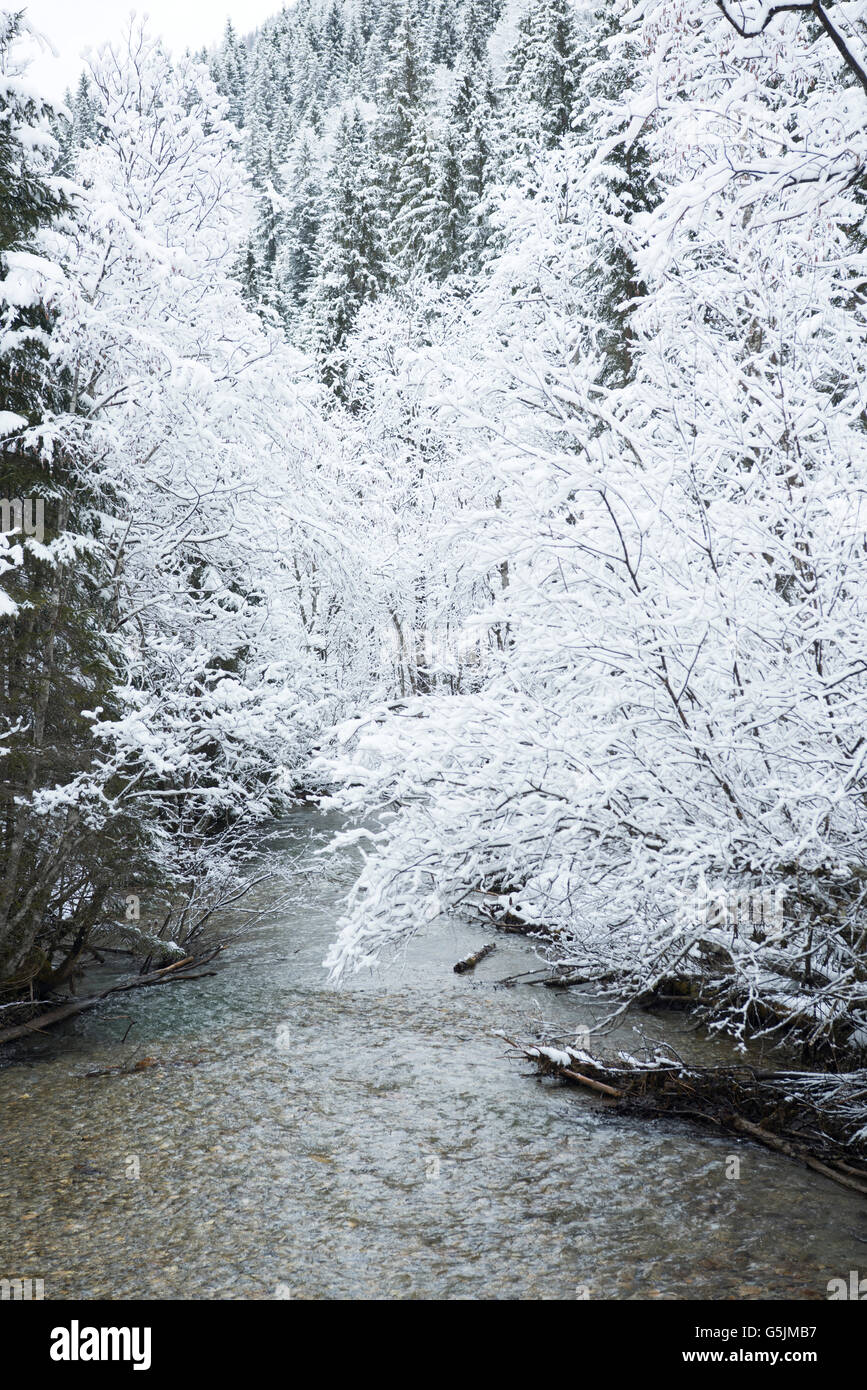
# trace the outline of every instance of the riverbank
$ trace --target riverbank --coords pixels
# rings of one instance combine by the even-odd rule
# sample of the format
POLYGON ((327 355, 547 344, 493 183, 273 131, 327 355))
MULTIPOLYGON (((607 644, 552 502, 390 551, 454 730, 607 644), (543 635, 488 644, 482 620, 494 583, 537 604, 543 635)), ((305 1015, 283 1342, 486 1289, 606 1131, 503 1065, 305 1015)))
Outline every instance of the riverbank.
MULTIPOLYGON (((524 1037, 542 1028, 567 1036, 594 1027, 610 1006, 593 995, 496 984, 537 964, 527 941, 507 935, 471 975, 455 975, 453 964, 483 943, 477 927, 459 922, 411 943, 398 960, 330 989, 321 965, 354 867, 320 860, 305 872, 281 918, 242 932, 214 978, 116 999, 28 1043, 26 1055, 0 1071, 0 1203, 0 1272, 9 1277, 44 1278, 47 1298, 574 1298, 584 1287, 592 1298, 826 1299, 828 1280, 864 1264, 867 1206, 862 1199, 754 1144, 677 1121, 619 1115, 574 1090, 533 1079, 495 1032, 524 1037), (727 1177, 731 1154, 740 1159, 738 1178, 727 1177)), ((629 1051, 666 1045, 695 1065, 737 1062, 732 1045, 696 1035, 685 1017, 641 1015, 621 1020, 609 1043, 629 1051)), ((300 810, 287 824, 287 843, 325 844, 337 821, 300 810)))
POLYGON ((867 1070, 839 1074, 765 1070, 749 1063, 697 1067, 673 1056, 656 1055, 639 1058, 623 1053, 603 1059, 580 1048, 544 1044, 516 1044, 519 1054, 536 1066, 541 1076, 552 1076, 617 1102, 620 1109, 646 1116, 679 1116, 739 1136, 746 1136, 867 1198, 867 1070))

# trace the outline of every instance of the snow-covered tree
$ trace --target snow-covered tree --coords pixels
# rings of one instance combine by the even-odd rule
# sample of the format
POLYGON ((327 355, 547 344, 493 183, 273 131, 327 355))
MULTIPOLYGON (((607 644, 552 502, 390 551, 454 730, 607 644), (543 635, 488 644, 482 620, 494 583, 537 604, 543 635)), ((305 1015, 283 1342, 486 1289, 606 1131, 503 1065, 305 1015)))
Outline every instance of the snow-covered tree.
POLYGON ((506 79, 509 101, 509 137, 519 147, 523 143, 535 151, 555 144, 570 129, 577 94, 578 44, 572 0, 531 0, 518 22, 516 40, 508 56, 506 79))
POLYGON ((431 121, 429 85, 420 30, 408 3, 391 43, 390 58, 385 71, 386 98, 376 134, 388 224, 391 229, 391 252, 394 259, 408 268, 422 266, 427 268, 432 240, 436 237, 438 222, 434 183, 435 175, 435 149, 429 132, 431 121))
POLYGON ((0 12, 0 508, 0 842, 0 992, 58 986, 73 969, 110 889, 116 855, 103 811, 88 804, 88 771, 96 754, 88 708, 115 706, 116 654, 106 630, 105 567, 99 553, 99 510, 106 501, 91 451, 58 423, 80 409, 77 380, 52 362, 57 298, 64 290, 64 272, 47 253, 48 228, 69 211, 69 186, 50 173, 58 155, 49 106, 34 96, 27 78, 27 35, 20 14, 0 12))
MULTIPOLYGON (((11 562, 4 620, 12 626, 3 702, 10 846, 4 865, 3 973, 51 984, 64 978, 93 934, 122 931, 164 954, 198 927, 220 900, 242 891, 244 826, 278 807, 302 767, 306 744, 334 709, 307 623, 310 583, 334 586, 320 545, 314 559, 308 532, 329 514, 326 428, 312 450, 317 424, 306 363, 245 307, 232 272, 249 227, 252 202, 223 105, 206 68, 187 57, 175 66, 143 26, 132 23, 121 46, 101 52, 89 72, 101 138, 77 156, 75 204, 54 227, 38 228, 62 208, 47 165, 55 153, 44 114, 19 85, 16 66, 4 70, 4 165, 12 192, 4 204, 4 361, 15 363, 3 389, 6 479, 30 469, 29 488, 46 496, 46 533, 3 548, 11 562), (122 904, 129 892, 162 907, 164 943, 123 921, 122 904)), ((342 564, 341 546, 333 542, 333 564, 342 564)))
MULTIPOLYGON (((215 883, 215 845, 233 890, 241 831, 276 808, 296 776, 328 780, 334 802, 374 838, 329 964, 339 975, 453 909, 546 931, 548 956, 620 995, 690 994, 718 1028, 791 1032, 812 1047, 857 1051, 867 1030, 865 759, 865 468, 867 84, 854 47, 856 7, 643 0, 573 6, 562 0, 353 3, 299 0, 241 43, 231 30, 208 64, 171 60, 140 25, 93 63, 56 149, 40 109, 12 82, 1 146, 5 461, 29 490, 77 504, 43 542, 10 534, 0 551, 9 621, 27 638, 34 705, 54 650, 45 645, 59 574, 66 576, 50 740, 28 764, 34 721, 3 709, 12 772, 39 765, 26 806, 30 839, 46 845, 49 898, 27 907, 43 952, 27 968, 64 970, 82 924, 97 932, 110 918, 121 852, 139 881, 215 883), (775 904, 771 917, 732 916, 731 898, 775 904), (63 207, 57 167, 77 185, 72 207, 63 207)), ((23 689, 13 654, 4 668, 8 691, 23 689)), ((19 940, 3 968, 14 973, 28 954, 19 940)))
POLYGON ((362 305, 376 296, 384 285, 387 277, 382 193, 369 136, 363 117, 357 107, 342 114, 336 137, 333 165, 328 178, 326 199, 328 215, 321 229, 317 272, 311 289, 309 302, 315 340, 328 380, 335 381, 341 376, 341 349, 362 305))
POLYGON ((282 233, 277 252, 275 278, 283 314, 288 324, 295 324, 305 305, 318 263, 318 245, 323 212, 321 187, 322 173, 314 130, 309 127, 302 127, 287 163, 285 174, 285 190, 281 228, 282 233))
POLYGON ((867 120, 862 91, 843 77, 841 57, 790 15, 748 49, 725 17, 699 1, 676 7, 650 1, 603 17, 601 58, 629 74, 611 111, 612 83, 598 87, 600 141, 584 172, 569 161, 587 134, 537 160, 536 184, 505 202, 502 250, 445 339, 461 346, 424 352, 441 407, 433 428, 489 480, 461 531, 464 557, 480 579, 508 567, 487 613, 509 636, 481 691, 457 696, 433 695, 372 726, 356 725, 337 760, 345 787, 337 803, 365 815, 399 805, 368 861, 330 965, 339 973, 456 906, 475 902, 551 932, 553 953, 588 977, 651 994, 673 979, 692 983, 718 1027, 794 1032, 814 1046, 856 1048, 867 1015, 862 914, 865 872, 862 764, 864 567, 863 210, 851 173, 867 120), (612 370, 616 319, 600 335, 592 288, 594 224, 618 240, 633 269, 624 364, 612 370), (719 899, 769 895, 784 904, 774 918, 747 919, 716 910, 719 899), (641 198, 629 203, 621 172, 639 140, 641 198))

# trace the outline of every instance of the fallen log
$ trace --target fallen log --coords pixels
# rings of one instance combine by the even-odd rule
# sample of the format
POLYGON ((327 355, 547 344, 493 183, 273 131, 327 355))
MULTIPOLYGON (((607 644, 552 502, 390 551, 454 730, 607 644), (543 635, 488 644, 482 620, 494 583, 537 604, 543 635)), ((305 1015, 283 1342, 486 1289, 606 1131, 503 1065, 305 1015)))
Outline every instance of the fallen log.
POLYGON ((510 988, 521 982, 529 984, 544 984, 550 979, 547 967, 542 970, 532 970, 523 972, 491 982, 490 983, 498 987, 510 988), (530 976, 540 976, 541 978, 534 980, 529 979, 530 976))
POLYGON ((70 1000, 21 1024, 0 1031, 0 1045, 10 1042, 34 1032, 42 1032, 48 1027, 89 1010, 113 994, 125 992, 166 982, 200 979, 216 972, 201 972, 199 968, 213 960, 223 949, 222 945, 200 958, 189 957, 130 981, 114 985, 96 994, 75 1000, 70 1000), (196 967, 196 974, 188 973, 191 966, 196 967))
POLYGON ((741 1132, 749 1135, 761 1143, 791 1158, 798 1159, 814 1170, 867 1197, 867 1182, 860 1182, 848 1176, 848 1167, 838 1161, 833 1168, 803 1152, 759 1126, 753 1124, 741 1117, 733 1117, 732 1126, 741 1132))
POLYGON ((614 1109, 648 1115, 688 1118, 751 1139, 867 1198, 867 1139, 864 1100, 867 1070, 842 1073, 757 1071, 746 1064, 692 1067, 675 1058, 639 1059, 622 1054, 605 1060, 573 1047, 536 1042, 520 1043, 505 1039, 536 1067, 538 1074, 578 1085, 616 1101, 614 1109))
POLYGON ((461 974, 472 970, 486 957, 495 951, 496 947, 496 943, 491 942, 457 962, 453 968, 455 973, 461 974))
POLYGON ((624 1092, 607 1084, 580 1074, 571 1069, 563 1068, 561 1074, 571 1080, 589 1088, 616 1098, 622 1098, 624 1092))

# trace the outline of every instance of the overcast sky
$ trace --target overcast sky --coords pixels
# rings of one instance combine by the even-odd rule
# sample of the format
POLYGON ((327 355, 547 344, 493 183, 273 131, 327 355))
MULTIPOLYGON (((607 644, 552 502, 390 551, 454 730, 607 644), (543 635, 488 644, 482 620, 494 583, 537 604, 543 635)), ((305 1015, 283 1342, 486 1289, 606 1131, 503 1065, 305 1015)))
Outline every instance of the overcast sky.
POLYGON ((117 39, 133 7, 138 14, 149 14, 152 29, 162 35, 171 51, 182 52, 187 46, 194 50, 219 38, 229 16, 239 33, 246 33, 282 7, 282 0, 150 0, 133 6, 128 0, 29 0, 8 0, 4 7, 12 9, 25 8, 32 25, 52 41, 60 56, 56 59, 41 55, 33 64, 30 73, 47 95, 57 98, 62 96, 67 87, 74 86, 82 66, 81 52, 88 47, 98 48, 102 43, 117 39))

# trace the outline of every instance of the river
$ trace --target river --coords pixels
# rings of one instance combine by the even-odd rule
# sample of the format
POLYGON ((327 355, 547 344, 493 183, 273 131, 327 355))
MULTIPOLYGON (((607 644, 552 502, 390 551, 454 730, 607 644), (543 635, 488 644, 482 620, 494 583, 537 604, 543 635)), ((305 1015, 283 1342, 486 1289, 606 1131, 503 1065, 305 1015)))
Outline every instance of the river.
MULTIPOLYGON (((321 965, 352 870, 322 859, 300 871, 292 903, 270 922, 240 933, 214 977, 122 995, 28 1046, 0 1071, 0 1278, 42 1278, 47 1298, 424 1299, 826 1298, 828 1282, 867 1261, 867 1204, 828 1181, 755 1146, 678 1123, 623 1117, 593 1097, 532 1077, 494 1032, 528 1036, 541 1022, 567 1036, 603 1013, 599 1003, 575 993, 493 983, 535 965, 529 942, 505 936, 473 975, 455 976, 453 962, 488 938, 475 926, 456 924, 413 941, 397 964, 330 988, 321 965), (132 1074, 87 1075, 135 1059, 155 1062, 132 1074)), ((635 1049, 648 1039, 666 1039, 692 1060, 732 1058, 728 1044, 701 1039, 681 1016, 630 1016, 606 1044, 635 1049)), ((333 829, 327 818, 301 809, 285 824, 287 858, 333 829)))

